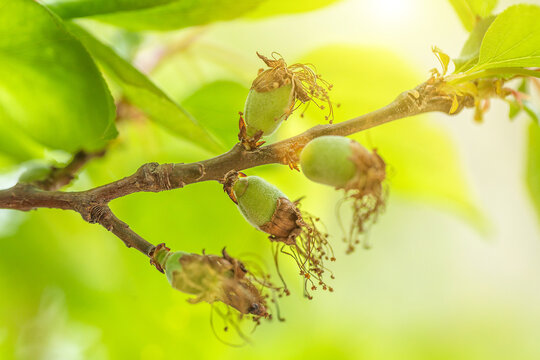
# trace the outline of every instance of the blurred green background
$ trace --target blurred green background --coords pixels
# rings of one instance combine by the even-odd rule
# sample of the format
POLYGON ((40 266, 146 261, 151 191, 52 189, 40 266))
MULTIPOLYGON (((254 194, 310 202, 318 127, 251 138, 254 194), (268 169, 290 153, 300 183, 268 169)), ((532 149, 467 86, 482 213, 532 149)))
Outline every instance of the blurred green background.
MULTIPOLYGON (((148 265, 147 259, 99 226, 89 224, 72 212, 42 209, 28 213, 0 210, 0 359, 413 359, 540 359, 540 227, 524 182, 528 118, 522 114, 510 123, 505 103, 495 100, 483 124, 473 123, 471 110, 453 117, 434 114, 402 120, 353 136, 367 147, 376 147, 389 165, 390 198, 386 211, 368 235, 373 247, 345 256, 335 208, 341 194, 306 180, 301 174, 282 166, 266 166, 245 171, 273 182, 293 199, 306 195, 303 208, 322 217, 334 239, 336 253, 334 293, 316 293, 312 302, 301 297, 301 282, 292 263, 283 266, 293 293, 280 303, 285 322, 264 322, 251 337, 251 343, 239 348, 224 345, 212 334, 208 304, 187 304, 188 296, 171 289, 164 276, 148 265)), ((256 10, 251 18, 213 23, 207 26, 166 32, 129 32, 90 19, 79 22, 152 78, 168 94, 186 108, 228 148, 236 141, 237 112, 241 110, 251 82, 262 64, 254 54, 277 51, 290 63, 298 61, 314 63, 321 74, 334 85, 333 99, 342 105, 335 113, 338 122, 384 106, 399 93, 421 83, 437 64, 429 48, 434 44, 456 56, 468 36, 447 0, 343 0, 313 11, 258 19, 256 10)), ((176 251, 218 253, 225 245, 232 255, 255 254, 263 258, 272 271, 270 245, 264 234, 250 227, 217 183, 199 183, 171 192, 134 194, 110 203, 115 214, 154 244, 163 242, 176 251)), ((118 122, 119 137, 113 141, 106 156, 91 162, 68 189, 88 189, 129 175, 145 162, 189 162, 204 159, 216 154, 175 136, 172 132, 137 115, 118 122)), ((313 106, 304 119, 294 114, 269 141, 289 137, 325 119, 313 106)), ((24 167, 1 161, 0 188, 14 184, 24 167)), ((43 158, 66 161, 66 154, 47 150, 43 158)), ((500 1, 498 11, 515 2, 500 1)), ((114 94, 121 91, 108 79, 114 94)))

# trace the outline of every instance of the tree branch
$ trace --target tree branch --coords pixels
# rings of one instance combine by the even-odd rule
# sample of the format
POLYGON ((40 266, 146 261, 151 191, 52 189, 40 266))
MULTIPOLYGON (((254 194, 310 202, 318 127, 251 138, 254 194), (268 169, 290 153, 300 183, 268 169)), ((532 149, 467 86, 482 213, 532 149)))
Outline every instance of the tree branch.
POLYGON ((102 151, 91 153, 84 151, 80 151, 74 155, 72 160, 64 167, 58 168, 60 167, 53 166, 49 175, 46 179, 35 182, 34 185, 40 189, 52 191, 57 190, 69 184, 84 165, 89 161, 95 158, 101 157, 105 154, 105 150, 102 151))
MULTIPOLYGON (((391 104, 372 112, 340 123, 316 126, 294 137, 250 151, 237 144, 228 152, 210 159, 194 163, 185 164, 181 163, 169 164, 148 163, 143 165, 132 175, 114 182, 82 192, 70 192, 52 191, 73 178, 74 172, 88 160, 84 157, 78 161, 76 155, 73 162, 64 169, 59 169, 49 183, 41 185, 41 189, 34 185, 26 184, 18 184, 9 189, 0 190, 0 208, 26 211, 43 207, 78 211, 87 222, 100 224, 124 241, 127 246, 135 248, 147 256, 151 256, 154 246, 138 235, 114 215, 108 206, 109 201, 137 192, 157 192, 179 188, 192 183, 212 180, 222 182, 229 171, 239 171, 267 164, 288 164, 296 159, 299 151, 312 139, 326 135, 334 135, 347 136, 394 120, 428 112, 440 111, 448 114, 452 106, 452 98, 438 92, 438 80, 431 79, 412 90, 401 93, 391 104)), ((454 114, 466 107, 474 106, 474 100, 469 97, 460 97, 458 110, 454 114)))
POLYGON ((96 205, 88 207, 80 212, 84 219, 90 223, 98 223, 121 239, 128 248, 132 247, 149 257, 151 257, 154 247, 154 245, 145 240, 131 229, 129 225, 119 219, 114 215, 109 207, 105 205, 96 205))

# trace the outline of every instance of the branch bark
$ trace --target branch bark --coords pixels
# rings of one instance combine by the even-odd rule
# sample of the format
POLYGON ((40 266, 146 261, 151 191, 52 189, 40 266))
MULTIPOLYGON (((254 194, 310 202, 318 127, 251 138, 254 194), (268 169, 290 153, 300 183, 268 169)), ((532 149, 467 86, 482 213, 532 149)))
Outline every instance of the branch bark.
MULTIPOLYGON (((186 164, 180 163, 166 164, 150 163, 142 165, 133 175, 105 185, 85 191, 77 192, 52 191, 73 178, 74 170, 78 170, 78 162, 57 171, 50 184, 18 184, 9 189, 0 190, 0 208, 26 211, 38 208, 54 208, 77 211, 87 222, 100 224, 120 238, 129 247, 135 248, 147 256, 151 256, 154 246, 138 235, 114 215, 108 206, 109 201, 137 192, 157 192, 180 188, 189 184, 205 181, 214 181, 223 182, 227 173, 231 171, 239 171, 267 164, 288 164, 296 159, 298 153, 308 142, 317 137, 328 135, 347 136, 391 121, 424 113, 437 111, 449 114, 452 106, 452 99, 445 95, 439 93, 436 81, 430 80, 409 91, 402 93, 391 104, 372 112, 340 123, 316 126, 294 137, 250 151, 238 144, 226 153, 200 162, 186 164)), ((453 114, 457 113, 465 107, 472 107, 475 101, 469 97, 461 97, 459 101, 459 107, 453 114)))

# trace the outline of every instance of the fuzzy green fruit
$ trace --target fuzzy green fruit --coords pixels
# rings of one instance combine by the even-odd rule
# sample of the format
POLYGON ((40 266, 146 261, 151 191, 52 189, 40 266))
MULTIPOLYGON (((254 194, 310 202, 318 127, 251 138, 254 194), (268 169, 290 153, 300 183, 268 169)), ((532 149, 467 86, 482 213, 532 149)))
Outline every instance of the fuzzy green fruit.
POLYGON ((183 284, 177 283, 180 277, 175 276, 175 272, 178 272, 182 270, 182 266, 180 262, 180 258, 188 254, 184 252, 179 251, 175 252, 171 252, 167 254, 165 259, 164 266, 165 273, 168 280, 172 287, 180 290, 183 288, 183 284))
POLYGON ((356 175, 357 168, 353 160, 353 144, 357 144, 353 140, 339 136, 323 136, 315 139, 308 143, 301 152, 300 159, 300 165, 305 176, 315 182, 340 188, 345 187, 350 180, 356 175))
POLYGON ((182 271, 182 266, 179 260, 183 256, 189 254, 181 251, 173 252, 163 244, 161 244, 156 247, 155 253, 152 256, 152 263, 155 264, 158 269, 166 274, 166 276, 170 284, 175 288, 179 289, 182 287, 175 283, 175 272, 182 271))
POLYGON ((239 178, 233 186, 233 191, 238 203, 238 208, 248 222, 258 229, 262 226, 271 221, 277 207, 278 199, 283 198, 288 199, 278 188, 259 177, 255 176, 250 176, 243 178, 239 178))
POLYGON ((168 280, 172 287, 186 294, 197 295, 188 301, 195 303, 203 301, 210 303, 219 301, 233 307, 243 314, 251 314, 257 316, 267 316, 265 298, 252 282, 253 278, 242 262, 229 256, 225 249, 222 250, 222 256, 200 254, 190 254, 180 251, 172 252, 163 244, 159 244, 152 255, 151 262, 160 270, 164 270, 168 280))
POLYGON ((275 132, 280 125, 282 121, 288 117, 290 108, 295 97, 291 96, 292 86, 289 82, 289 84, 267 91, 260 92, 256 89, 252 88, 247 96, 244 113, 247 130, 247 135, 251 137, 261 130, 263 136, 268 136, 275 132))
POLYGON ((308 213, 305 217, 297 207, 297 202, 292 202, 275 186, 256 176, 250 176, 242 178, 237 178, 232 187, 232 198, 236 201, 240 211, 248 222, 261 231, 270 234, 269 239, 277 245, 274 249, 276 255, 283 250, 283 246, 287 244, 289 253, 295 259, 300 271, 300 275, 304 277, 305 295, 310 298, 308 287, 314 290, 320 285, 325 290, 334 291, 326 285, 323 275, 327 269, 324 264, 326 260, 334 261, 333 251, 327 239, 328 235, 318 230, 317 225, 319 219, 311 217, 308 213))

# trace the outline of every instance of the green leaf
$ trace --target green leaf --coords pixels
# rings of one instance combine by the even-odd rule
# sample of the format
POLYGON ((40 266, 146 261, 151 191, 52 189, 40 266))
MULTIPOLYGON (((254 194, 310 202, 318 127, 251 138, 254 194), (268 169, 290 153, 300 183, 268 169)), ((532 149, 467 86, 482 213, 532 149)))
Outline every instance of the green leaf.
POLYGON ((37 158, 43 157, 44 153, 44 147, 38 144, 27 136, 27 135, 17 128, 2 124, 2 120, 0 120, 0 154, 14 163, 18 163, 37 158))
POLYGON ((461 21, 466 30, 469 31, 473 30, 479 18, 487 17, 491 14, 497 4, 497 0, 449 0, 461 21))
POLYGON ((224 143, 230 146, 234 145, 237 141, 238 127, 238 112, 243 110, 246 99, 249 89, 235 82, 227 81, 217 81, 202 87, 182 102, 182 105, 191 113, 224 143))
POLYGON ((526 113, 530 116, 530 118, 534 121, 540 126, 540 111, 528 101, 524 99, 523 104, 523 108, 526 113))
POLYGON ((129 29, 136 30, 169 30, 208 23, 223 20, 228 20, 240 17, 259 18, 283 14, 306 12, 327 6, 340 0, 301 0, 292 2, 283 0, 238 0, 233 5, 227 0, 112 0, 44 0, 50 9, 65 19, 71 18, 95 16, 97 19, 129 29))
MULTIPOLYGON (((14 166, 27 161, 35 159, 41 159, 45 157, 45 147, 35 142, 19 129, 15 127, 0 125, 0 173, 9 172, 15 170, 14 166)), ((3 122, 0 119, 0 124, 3 122)))
POLYGON ((522 109, 518 102, 516 101, 508 101, 509 107, 508 117, 512 120, 520 113, 522 109))
POLYGON ((113 49, 102 43, 82 28, 74 24, 70 24, 71 31, 76 34, 86 47, 107 73, 122 89, 126 98, 146 114, 150 119, 163 126, 182 138, 200 146, 204 147, 213 152, 225 150, 201 125, 197 123, 187 111, 176 103, 159 88, 145 75, 140 72, 128 62, 115 53, 113 49))
POLYGON ((229 20, 236 18, 256 9, 264 0, 237 0, 232 5, 230 0, 182 0, 150 8, 137 11, 129 11, 119 12, 97 16, 93 18, 131 30, 137 31, 144 30, 157 30, 166 31, 198 25, 202 25, 218 21, 229 20))
MULTIPOLYGON (((509 115, 510 119, 512 119, 519 114, 520 110, 521 112, 521 107, 517 101, 513 101, 509 102, 510 107, 509 110, 509 115)), ((525 78, 521 80, 520 84, 517 89, 518 92, 525 94, 529 94, 528 78, 525 78)))
POLYGON ((481 46, 480 51, 478 64, 470 70, 471 72, 485 69, 513 67, 540 67, 540 7, 533 5, 516 5, 508 8, 496 18, 487 31, 481 46))
POLYGON ((73 152, 81 149, 94 150, 103 146, 107 141, 116 136, 114 124, 114 104, 106 84, 94 63, 82 45, 68 32, 60 19, 36 2, 29 0, 11 0, 2 4, 0 14, 0 97, 0 128, 10 127, 15 131, 23 132, 37 142, 52 148, 73 152))
POLYGON ((459 57, 453 60, 455 67, 455 73, 466 71, 475 65, 478 61, 479 54, 482 41, 487 30, 496 17, 495 16, 491 16, 478 21, 468 38, 462 49, 459 57))
MULTIPOLYGON (((484 231, 484 219, 473 199, 455 145, 447 131, 426 114, 409 119, 399 120, 352 136, 366 146, 376 148, 388 165, 390 190, 392 195, 398 193, 410 198, 437 204, 454 211, 484 231)), ((342 105, 335 109, 335 122, 343 121, 377 109, 389 103, 404 89, 410 89, 422 81, 421 72, 409 64, 406 59, 397 56, 393 53, 371 48, 360 48, 340 46, 324 47, 302 57, 301 61, 315 64, 323 78, 334 85, 330 95, 332 100, 342 105), (336 67, 335 59, 341 59, 336 67)), ((323 113, 312 107, 305 114, 319 124, 324 120, 323 113)), ((298 121, 289 118, 288 122, 298 121)))
POLYGON ((538 219, 540 222, 540 127, 539 123, 531 123, 529 127, 528 149, 527 156, 527 169, 526 178, 529 191, 534 205, 537 211, 538 219))
POLYGON ((85 17, 95 15, 119 12, 124 11, 129 11, 140 10, 155 7, 179 0, 74 0, 45 0, 44 3, 53 11, 63 18, 68 19, 68 18, 85 17))
MULTIPOLYGON (((540 113, 532 103, 525 98, 521 98, 521 104, 517 101, 511 101, 507 100, 509 104, 509 118, 513 119, 523 110, 529 115, 531 119, 540 125, 540 113)), ((528 78, 523 78, 517 90, 518 91, 523 94, 529 94, 528 78)))
POLYGON ((298 0, 294 1, 284 0, 266 0, 254 11, 249 13, 246 17, 253 18, 260 18, 274 15, 298 13, 306 12, 322 8, 337 2, 341 0, 298 0))

